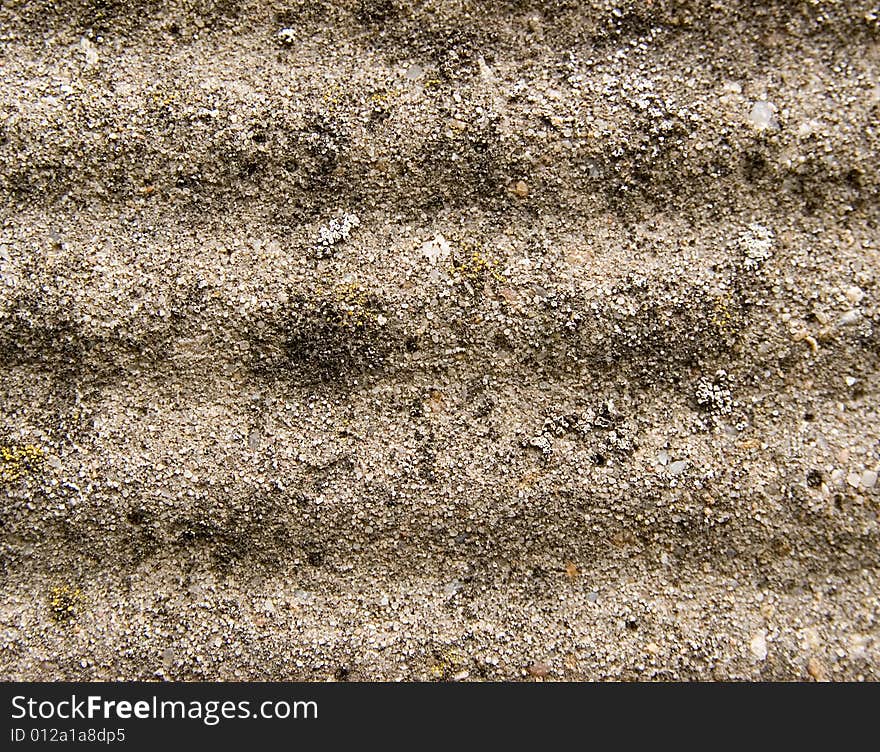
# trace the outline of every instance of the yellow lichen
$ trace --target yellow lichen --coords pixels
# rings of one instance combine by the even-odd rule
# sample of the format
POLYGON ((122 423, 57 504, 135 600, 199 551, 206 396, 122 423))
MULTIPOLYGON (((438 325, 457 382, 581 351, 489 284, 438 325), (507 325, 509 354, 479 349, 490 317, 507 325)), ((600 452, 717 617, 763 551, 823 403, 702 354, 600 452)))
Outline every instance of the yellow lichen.
POLYGON ((462 258, 454 262, 453 272, 463 281, 474 285, 485 281, 490 277, 496 281, 503 281, 503 277, 499 271, 499 262, 485 252, 482 245, 473 241, 466 240, 459 244, 464 254, 462 258))
POLYGON ((373 308, 374 299, 370 292, 357 282, 337 284, 328 294, 320 288, 315 291, 322 297, 326 296, 330 298, 344 317, 344 323, 355 328, 362 328, 376 320, 377 315, 373 308))
POLYGON ((343 100, 344 94, 343 88, 339 83, 335 83, 328 86, 322 94, 321 100, 323 109, 328 113, 333 114, 339 110, 343 100))
POLYGON ((81 598, 82 594, 79 588, 65 584, 60 586, 53 587, 50 592, 49 608, 53 618, 60 621, 71 618, 75 614, 76 607, 81 598))
POLYGON ((44 453, 42 449, 36 446, 28 444, 29 445, 0 445, 0 481, 10 482, 31 474, 44 459, 44 453))
POLYGON ((470 660, 468 655, 462 651, 453 647, 443 650, 439 657, 435 656, 431 662, 428 668, 430 674, 433 679, 439 681, 446 681, 451 679, 458 673, 464 669, 470 660))
POLYGON ((728 334, 733 328, 733 323, 734 319, 731 309, 731 298, 727 295, 721 295, 713 299, 713 307, 710 316, 710 321, 715 328, 722 334, 728 334))
POLYGON ((381 107, 383 108, 389 106, 393 100, 399 97, 403 92, 399 89, 393 89, 391 90, 386 90, 372 94, 369 99, 369 104, 374 107, 381 107))

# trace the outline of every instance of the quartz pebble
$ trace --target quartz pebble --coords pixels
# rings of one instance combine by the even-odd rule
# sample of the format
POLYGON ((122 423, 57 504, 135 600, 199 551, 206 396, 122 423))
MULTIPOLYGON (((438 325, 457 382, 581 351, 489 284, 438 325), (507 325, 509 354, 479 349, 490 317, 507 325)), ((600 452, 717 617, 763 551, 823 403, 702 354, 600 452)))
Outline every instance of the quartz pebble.
POLYGON ((668 474, 675 476, 679 475, 684 472, 687 466, 687 461, 683 460, 678 460, 671 463, 668 467, 668 474))
POLYGON ((754 128, 759 131, 772 130, 778 130, 779 124, 776 115, 776 109, 773 104, 764 100, 754 103, 749 115, 749 119, 754 128))
POLYGON ((848 287, 845 292, 845 296, 849 302, 853 304, 857 304, 861 301, 864 296, 864 292, 857 286, 853 285, 848 287))
POLYGON ((760 630, 752 636, 749 647, 752 654, 758 661, 763 661, 767 658, 768 650, 766 640, 766 630, 760 630))

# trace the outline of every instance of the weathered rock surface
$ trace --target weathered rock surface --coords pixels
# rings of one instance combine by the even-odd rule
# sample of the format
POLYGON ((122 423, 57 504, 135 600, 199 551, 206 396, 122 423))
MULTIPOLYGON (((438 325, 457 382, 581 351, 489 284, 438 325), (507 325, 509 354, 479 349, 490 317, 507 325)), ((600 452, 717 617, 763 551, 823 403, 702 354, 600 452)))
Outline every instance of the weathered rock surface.
POLYGON ((0 676, 12 679, 880 679, 878 473, 880 33, 876 4, 830 0, 714 3, 683 0, 410 1, 404 0, 3 2, 0 9, 0 676))

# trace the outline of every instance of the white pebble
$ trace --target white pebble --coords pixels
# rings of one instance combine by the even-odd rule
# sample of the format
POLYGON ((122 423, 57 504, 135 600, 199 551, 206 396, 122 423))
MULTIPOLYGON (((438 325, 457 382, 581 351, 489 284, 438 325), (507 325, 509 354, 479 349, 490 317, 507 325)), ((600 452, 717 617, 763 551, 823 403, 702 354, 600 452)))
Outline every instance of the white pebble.
POLYGON ((766 634, 765 630, 760 630, 752 636, 750 643, 750 650, 752 654, 757 660, 764 661, 767 657, 768 652, 766 640, 766 634))
POLYGON ((771 103, 763 100, 755 103, 750 112, 749 119, 753 126, 759 131, 768 130, 777 130, 779 126, 775 113, 777 108, 771 103))
POLYGON ((678 460, 671 463, 668 467, 668 474, 675 476, 680 475, 686 468, 688 463, 684 460, 678 460))
POLYGON ((846 288, 845 295, 848 301, 854 304, 858 304, 864 296, 864 292, 857 286, 853 285, 846 288))

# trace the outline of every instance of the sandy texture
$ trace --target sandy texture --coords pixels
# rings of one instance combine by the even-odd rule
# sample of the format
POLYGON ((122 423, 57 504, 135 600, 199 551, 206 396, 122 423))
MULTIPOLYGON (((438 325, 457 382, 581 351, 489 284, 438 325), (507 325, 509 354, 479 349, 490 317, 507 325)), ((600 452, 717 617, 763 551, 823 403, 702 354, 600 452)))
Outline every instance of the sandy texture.
POLYGON ((0 15, 0 677, 19 679, 877 679, 880 672, 878 355, 880 12, 875 2, 828 0, 712 3, 687 0, 423 1, 2 0, 0 15))

